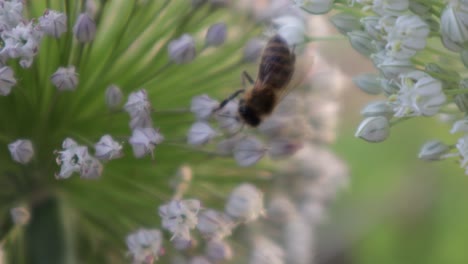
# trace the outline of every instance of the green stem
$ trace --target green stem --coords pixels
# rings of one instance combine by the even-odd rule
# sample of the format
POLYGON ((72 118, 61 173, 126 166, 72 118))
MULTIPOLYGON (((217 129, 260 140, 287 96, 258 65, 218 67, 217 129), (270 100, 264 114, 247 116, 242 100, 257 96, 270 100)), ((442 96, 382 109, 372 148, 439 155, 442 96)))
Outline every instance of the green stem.
POLYGON ((456 89, 444 90, 444 93, 447 95, 453 95, 468 94, 468 89, 464 88, 459 88, 461 89, 456 89))
POLYGON ((395 125, 407 120, 411 119, 413 117, 402 117, 400 118, 391 120, 390 123, 390 127, 396 126, 395 125))

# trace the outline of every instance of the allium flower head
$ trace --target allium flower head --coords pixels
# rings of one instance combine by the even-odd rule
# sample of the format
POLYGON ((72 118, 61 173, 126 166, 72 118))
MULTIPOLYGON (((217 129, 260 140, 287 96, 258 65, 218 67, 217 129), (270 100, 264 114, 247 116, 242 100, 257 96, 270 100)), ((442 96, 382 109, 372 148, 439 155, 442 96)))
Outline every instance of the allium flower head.
POLYGON ((162 227, 166 229, 172 233, 172 238, 178 237, 184 239, 190 239, 190 230, 195 228, 198 222, 198 217, 197 215, 200 209, 200 202, 197 200, 173 200, 166 204, 159 207, 159 215, 162 219, 162 227))

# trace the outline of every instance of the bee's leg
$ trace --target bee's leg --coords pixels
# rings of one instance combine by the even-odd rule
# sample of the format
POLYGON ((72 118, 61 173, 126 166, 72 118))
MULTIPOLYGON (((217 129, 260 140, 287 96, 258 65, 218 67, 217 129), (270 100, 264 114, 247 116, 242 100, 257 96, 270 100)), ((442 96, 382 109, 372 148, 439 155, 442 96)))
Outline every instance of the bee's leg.
POLYGON ((244 88, 246 87, 245 80, 247 80, 251 85, 254 84, 253 78, 245 71, 243 71, 242 74, 242 80, 244 88))
POLYGON ((240 94, 245 92, 245 89, 241 89, 239 90, 238 90, 229 96, 228 98, 224 99, 216 109, 214 109, 214 113, 215 112, 221 109, 228 103, 235 98, 240 94))

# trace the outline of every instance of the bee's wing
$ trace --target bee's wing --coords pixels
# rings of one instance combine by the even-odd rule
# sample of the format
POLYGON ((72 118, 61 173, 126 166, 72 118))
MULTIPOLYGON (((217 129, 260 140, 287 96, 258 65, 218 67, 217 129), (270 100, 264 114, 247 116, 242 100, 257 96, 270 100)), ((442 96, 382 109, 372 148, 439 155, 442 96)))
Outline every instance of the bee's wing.
POLYGON ((302 85, 304 83, 311 72, 313 64, 313 60, 314 60, 313 56, 307 56, 307 54, 302 54, 296 59, 294 71, 289 82, 282 90, 278 92, 278 103, 282 101, 291 91, 297 87, 302 85))

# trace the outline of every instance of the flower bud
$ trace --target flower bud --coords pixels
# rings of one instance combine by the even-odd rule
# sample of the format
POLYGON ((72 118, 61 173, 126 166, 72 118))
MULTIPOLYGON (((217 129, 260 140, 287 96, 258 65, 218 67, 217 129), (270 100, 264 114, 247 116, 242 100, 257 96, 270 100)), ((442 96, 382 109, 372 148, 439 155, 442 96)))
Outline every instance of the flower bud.
POLYGON ((408 10, 409 6, 409 0, 394 0, 390 1, 382 0, 375 0, 373 1, 373 5, 372 7, 373 11, 382 16, 388 15, 393 16, 399 16, 406 12, 408 10))
POLYGON ((30 162, 34 155, 34 151, 33 146, 31 141, 26 139, 19 139, 9 144, 8 147, 13 160, 17 162, 22 164, 26 164, 30 162))
POLYGON ((414 66, 413 65, 409 59, 397 59, 389 57, 386 57, 382 62, 377 65, 377 67, 382 73, 386 78, 393 79, 397 79, 400 74, 408 72, 414 70, 414 66))
POLYGON ((366 73, 368 74, 361 74, 353 78, 353 83, 357 86, 363 91, 369 94, 373 95, 377 95, 381 93, 382 92, 382 88, 380 79, 378 75, 370 73, 366 73))
POLYGON ((233 151, 237 143, 240 139, 240 137, 236 136, 235 136, 219 141, 216 147, 217 153, 220 155, 229 156, 233 154, 233 151))
POLYGON ((263 49, 265 45, 264 41, 258 38, 251 38, 246 44, 244 48, 243 55, 243 60, 246 62, 251 63, 257 61, 257 60, 261 55, 263 49))
POLYGON ((207 123, 203 122, 197 122, 192 125, 192 126, 189 131, 187 136, 188 144, 198 146, 198 145, 202 145, 207 143, 216 136, 217 136, 217 132, 213 129, 207 123))
POLYGON ((442 142, 438 140, 433 140, 425 143, 422 147, 418 155, 419 158, 423 160, 430 161, 440 160, 444 154, 449 153, 447 152, 451 149, 449 147, 442 142))
POLYGON ((83 13, 78 16, 77 22, 76 20, 73 30, 75 36, 79 42, 84 43, 90 42, 94 40, 96 33, 96 25, 94 21, 90 16, 90 15, 86 13, 83 13))
POLYGON ((361 115, 365 117, 374 117, 381 116, 385 117, 389 119, 393 116, 394 112, 391 106, 385 101, 374 101, 365 106, 361 111, 361 115))
POLYGON ((263 195, 256 187, 248 183, 244 183, 235 188, 231 193, 226 204, 225 208, 225 212, 235 220, 247 222, 254 221, 259 217, 264 214, 263 195))
POLYGON ((10 210, 11 217, 14 224, 20 226, 22 226, 28 224, 30 219, 30 213, 27 208, 23 207, 15 207, 10 210))
POLYGON ((219 23, 212 25, 208 30, 205 39, 205 45, 208 46, 218 46, 222 45, 225 41, 227 36, 227 27, 225 23, 219 23))
POLYGON ((296 5, 300 7, 304 10, 312 14, 323 14, 328 13, 331 9, 333 5, 334 0, 295 0, 296 5))
POLYGON ((168 50, 169 56, 174 63, 180 64, 189 63, 194 59, 196 55, 195 42, 192 36, 188 34, 184 34, 179 38, 171 41, 168 46, 168 50))
POLYGON ((466 133, 468 132, 468 119, 465 118, 457 121, 453 124, 452 128, 449 132, 453 134, 461 132, 466 133))
POLYGON ((287 196, 280 195, 276 195, 271 198, 269 203, 267 213, 267 217, 268 221, 279 224, 283 224, 287 222, 291 219, 296 216, 297 212, 296 208, 294 204, 287 196))
POLYGON ((219 106, 219 102, 211 98, 208 95, 205 94, 198 96, 192 98, 190 110, 199 120, 205 120, 209 118, 212 114, 214 110, 215 109, 219 106))
POLYGON ((385 95, 390 96, 397 93, 400 89, 398 85, 394 80, 390 80, 383 78, 381 80, 381 84, 382 90, 383 90, 385 95))
POLYGON ((51 76, 51 82, 56 86, 59 91, 63 91, 67 90, 71 91, 75 90, 78 84, 78 75, 75 70, 75 66, 70 66, 68 67, 59 67, 57 71, 51 76))
POLYGON ((347 35, 351 44, 353 48, 363 55, 368 56, 376 52, 376 47, 374 44, 373 40, 369 34, 363 31, 351 31, 353 32, 348 32, 347 35))
POLYGON ((14 74, 13 70, 9 67, 5 66, 0 68, 0 95, 5 96, 6 96, 11 93, 12 86, 16 85, 16 79, 14 78, 14 74))
POLYGON ((233 255, 232 250, 229 244, 224 241, 218 240, 211 240, 207 243, 206 250, 206 256, 214 262, 219 263, 223 261, 226 261, 231 259, 233 255))
POLYGON ((332 16, 330 19, 333 24, 342 34, 346 34, 349 32, 361 29, 361 25, 358 17, 357 17, 352 14, 346 12, 342 12, 332 16))
POLYGON ((379 115, 378 117, 369 117, 363 120, 359 126, 356 132, 355 136, 363 139, 369 142, 380 142, 385 140, 389 135, 390 131, 390 127, 388 119, 379 115))
POLYGON ((233 150, 235 160, 236 160, 238 165, 244 167, 250 166, 258 162, 265 154, 267 150, 259 140, 253 137, 247 137, 236 142, 236 144, 233 150))
POLYGON ((121 90, 118 86, 114 85, 109 85, 106 90, 105 97, 106 105, 111 109, 116 109, 121 103, 123 99, 123 94, 121 90))
POLYGON ((58 38, 64 33, 67 31, 67 18, 65 14, 63 13, 52 10, 46 10, 44 14, 44 15, 39 18, 39 26, 40 28, 45 34, 58 38))
POLYGON ((449 3, 447 7, 443 11, 440 20, 441 25, 440 32, 447 37, 450 41, 461 44, 468 41, 468 27, 467 20, 468 12, 460 7, 459 1, 454 1, 449 3))
POLYGON ((281 36, 290 46, 299 45, 303 43, 306 29, 305 23, 302 19, 297 16, 290 15, 286 15, 273 19, 273 25, 276 30, 277 34, 281 36))
POLYGON ((426 17, 426 16, 430 15, 431 5, 429 2, 422 2, 414 1, 410 1, 409 4, 409 9, 414 13, 422 17, 426 17))

